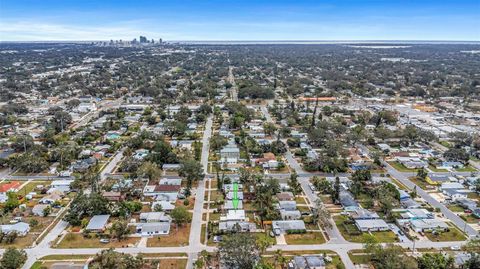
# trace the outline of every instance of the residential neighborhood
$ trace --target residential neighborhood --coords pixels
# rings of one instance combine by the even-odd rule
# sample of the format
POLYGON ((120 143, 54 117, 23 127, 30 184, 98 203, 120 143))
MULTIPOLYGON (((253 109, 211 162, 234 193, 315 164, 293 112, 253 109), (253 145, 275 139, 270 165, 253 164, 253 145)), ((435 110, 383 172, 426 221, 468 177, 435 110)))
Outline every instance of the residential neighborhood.
POLYGON ((0 204, 2 211, 0 227, 0 253, 26 254, 20 268, 110 268, 102 262, 111 261, 139 263, 131 268, 430 268, 419 266, 427 259, 447 260, 451 266, 437 268, 478 268, 480 220, 480 87, 478 76, 465 71, 480 62, 479 57, 466 58, 463 51, 478 49, 478 45, 461 44, 451 45, 413 45, 380 49, 366 45, 210 45, 181 44, 150 41, 141 35, 140 40, 62 44, 0 44, 1 67, 0 204), (419 60, 392 62, 391 58, 408 57, 412 54, 440 63, 447 61, 450 67, 440 72, 419 60), (468 103, 459 91, 471 92, 468 103), (394 262, 405 263, 404 267, 393 267, 394 262))

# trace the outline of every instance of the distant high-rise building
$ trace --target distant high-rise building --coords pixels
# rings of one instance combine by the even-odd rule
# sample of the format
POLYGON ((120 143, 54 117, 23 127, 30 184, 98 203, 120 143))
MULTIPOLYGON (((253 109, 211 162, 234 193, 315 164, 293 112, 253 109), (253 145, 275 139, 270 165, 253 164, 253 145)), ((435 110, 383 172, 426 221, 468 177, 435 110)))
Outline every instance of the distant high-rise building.
POLYGON ((163 42, 162 38, 160 38, 159 41, 160 44, 164 43, 163 42))
POLYGON ((144 36, 140 36, 139 39, 140 43, 148 43, 147 38, 144 36))

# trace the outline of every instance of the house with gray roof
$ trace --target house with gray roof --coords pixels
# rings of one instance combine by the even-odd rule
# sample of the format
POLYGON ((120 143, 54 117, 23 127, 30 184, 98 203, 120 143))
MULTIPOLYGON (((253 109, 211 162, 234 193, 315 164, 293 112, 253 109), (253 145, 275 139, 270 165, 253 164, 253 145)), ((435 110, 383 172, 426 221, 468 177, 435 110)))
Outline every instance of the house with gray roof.
POLYGON ((85 229, 86 230, 90 232, 103 232, 105 229, 107 224, 110 217, 110 215, 96 215, 92 217, 89 222, 85 229))

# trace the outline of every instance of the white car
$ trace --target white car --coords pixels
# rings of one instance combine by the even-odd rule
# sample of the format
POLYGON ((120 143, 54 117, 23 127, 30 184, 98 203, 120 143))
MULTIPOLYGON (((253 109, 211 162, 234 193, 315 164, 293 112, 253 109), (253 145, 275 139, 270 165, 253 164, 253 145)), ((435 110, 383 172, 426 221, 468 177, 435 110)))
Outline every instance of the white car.
POLYGON ((450 249, 453 250, 457 251, 460 250, 460 246, 451 246, 450 249))

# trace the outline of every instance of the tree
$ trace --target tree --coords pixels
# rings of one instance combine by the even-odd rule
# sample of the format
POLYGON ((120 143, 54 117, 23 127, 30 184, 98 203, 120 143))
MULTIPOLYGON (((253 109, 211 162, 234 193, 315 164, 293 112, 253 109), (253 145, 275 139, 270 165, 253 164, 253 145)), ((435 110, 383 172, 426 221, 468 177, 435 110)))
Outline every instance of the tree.
POLYGON ((130 234, 130 230, 126 221, 122 220, 118 220, 113 223, 110 229, 110 233, 112 234, 114 238, 118 239, 119 241, 125 238, 126 235, 130 234))
POLYGON ((23 250, 19 250, 15 248, 8 248, 4 253, 1 260, 0 261, 0 268, 5 269, 16 269, 21 268, 26 261, 27 259, 27 255, 25 251, 23 250))
POLYGON ((88 195, 83 193, 75 197, 71 203, 70 208, 67 214, 65 215, 64 220, 73 226, 77 226, 81 224, 82 218, 86 216, 90 217, 96 215, 106 214, 110 214, 109 203, 102 195, 98 193, 93 192, 88 195))
POLYGON ((213 136, 212 136, 210 140, 210 146, 212 151, 217 151, 224 147, 224 146, 228 144, 228 139, 224 137, 217 134, 213 136))
POLYGON ((325 177, 319 178, 318 176, 314 176, 312 180, 312 183, 316 190, 320 192, 322 194, 331 194, 333 191, 332 185, 325 177))
POLYGON ((425 180, 428 175, 428 173, 424 167, 423 167, 419 169, 417 173, 417 178, 421 179, 421 180, 425 181, 425 180))
POLYGON ((213 256, 212 254, 205 250, 202 250, 199 255, 198 259, 196 260, 194 264, 195 268, 203 269, 204 268, 210 268, 213 256))
POLYGON ((317 198, 315 201, 315 205, 313 209, 312 210, 312 215, 313 213, 312 219, 315 224, 319 223, 322 227, 331 229, 332 228, 332 224, 330 221, 331 216, 329 212, 325 207, 321 200, 317 198))
POLYGON ((280 265, 281 268, 285 268, 289 260, 287 257, 283 256, 283 254, 282 250, 279 249, 275 251, 274 256, 274 267, 277 268, 277 265, 280 265))
POLYGON ((63 132, 68 126, 72 121, 72 119, 71 115, 64 111, 56 111, 54 115, 50 122, 50 123, 57 133, 59 132, 63 132))
POLYGON ((450 161, 459 161, 465 163, 463 164, 467 164, 469 160, 470 156, 463 148, 451 148, 444 152, 444 158, 450 161))
POLYGON ((440 253, 426 253, 417 259, 419 269, 453 269, 455 264, 454 261, 453 257, 449 256, 447 256, 447 257, 440 253))
POLYGON ((257 246, 255 237, 249 233, 235 233, 224 237, 220 243, 218 249, 220 258, 223 262, 226 268, 232 268, 253 269, 259 260, 260 258, 258 246, 257 246))
POLYGON ((365 252, 369 255, 373 264, 376 269, 417 269, 418 267, 416 260, 412 257, 405 255, 402 248, 398 246, 392 244, 388 244, 385 246, 381 246, 372 235, 365 235, 364 240, 364 248, 365 252))
POLYGON ((178 226, 182 226, 187 223, 190 222, 191 218, 190 214, 186 208, 182 206, 181 207, 177 207, 172 210, 171 214, 170 214, 174 223, 178 226))
POLYGON ((89 268, 96 269, 140 269, 144 268, 145 262, 141 255, 133 256, 129 254, 120 253, 115 251, 111 248, 107 250, 103 250, 95 256, 89 264, 89 268))
POLYGON ((192 185, 192 182, 202 180, 204 177, 203 168, 201 164, 197 161, 193 159, 188 159, 181 162, 181 167, 179 171, 179 175, 185 177, 187 180, 187 189, 190 190, 192 185))
POLYGON ((137 175, 141 177, 145 177, 151 180, 155 178, 160 177, 162 172, 160 168, 159 168, 157 164, 149 161, 145 161, 137 170, 137 175))
POLYGON ((264 122, 263 129, 264 127, 264 132, 268 135, 273 135, 277 129, 277 128, 274 124, 270 122, 266 122, 265 124, 264 122))
POLYGON ((18 207, 20 203, 18 197, 17 193, 10 191, 7 194, 7 200, 4 206, 4 211, 9 212, 13 211, 14 209, 18 207))
POLYGON ((335 179, 334 188, 332 196, 332 198, 334 202, 339 201, 340 191, 340 178, 337 176, 335 179))
POLYGON ((300 184, 298 180, 298 176, 295 171, 290 176, 290 178, 288 182, 287 183, 290 188, 291 191, 295 196, 301 193, 302 189, 300 184))

